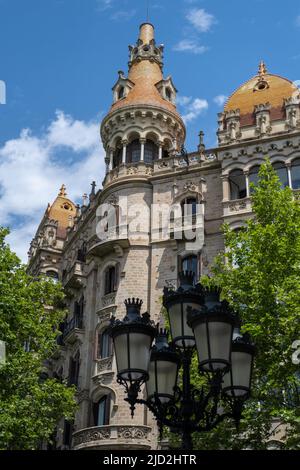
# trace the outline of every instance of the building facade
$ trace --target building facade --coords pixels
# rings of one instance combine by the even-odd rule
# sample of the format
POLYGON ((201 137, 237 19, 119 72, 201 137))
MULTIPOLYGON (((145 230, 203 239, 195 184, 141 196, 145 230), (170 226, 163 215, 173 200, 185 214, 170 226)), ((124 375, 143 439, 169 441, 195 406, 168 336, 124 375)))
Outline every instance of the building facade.
POLYGON ((35 275, 43 273, 61 281, 65 289, 69 314, 62 326, 58 353, 49 361, 51 374, 76 385, 79 408, 73 423, 59 422, 56 442, 59 449, 156 449, 159 443, 154 419, 146 409, 139 405, 132 420, 122 387, 117 384, 115 359, 107 329, 111 316, 123 318, 125 313, 124 299, 137 296, 143 300, 143 307, 157 323, 161 320, 161 296, 164 285, 176 287, 179 270, 193 270, 197 277, 208 273, 216 255, 225 249, 221 226, 226 221, 233 230, 238 229, 251 214, 251 195, 250 182, 255 182, 260 164, 268 155, 284 185, 290 185, 297 195, 300 188, 300 121, 299 90, 290 80, 267 72, 265 65, 261 63, 257 74, 241 86, 230 96, 218 118, 218 147, 206 150, 201 132, 198 148, 188 155, 183 148, 186 132, 185 125, 176 108, 176 89, 171 77, 163 77, 163 46, 156 45, 153 25, 145 23, 141 25, 137 44, 129 47, 130 56, 128 77, 120 70, 113 89, 113 102, 99 129, 106 154, 106 173, 101 190, 96 191, 94 181, 89 195, 84 195, 82 206, 67 199, 66 188, 62 186, 56 199, 47 209, 30 247, 29 256, 29 271, 35 275), (198 234, 193 241, 180 230, 182 222, 198 234))

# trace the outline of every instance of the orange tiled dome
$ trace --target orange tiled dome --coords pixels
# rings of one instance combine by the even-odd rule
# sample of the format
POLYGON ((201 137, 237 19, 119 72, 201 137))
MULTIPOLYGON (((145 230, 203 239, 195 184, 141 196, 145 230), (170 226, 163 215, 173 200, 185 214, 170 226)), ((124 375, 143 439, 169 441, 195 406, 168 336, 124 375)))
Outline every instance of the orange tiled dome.
POLYGON ((291 97, 299 94, 298 88, 289 80, 280 76, 267 73, 265 65, 262 61, 259 67, 258 74, 239 87, 229 98, 225 105, 224 110, 225 111, 240 109, 241 125, 251 125, 254 121, 254 108, 256 105, 268 103, 271 105, 270 114, 270 120, 283 119, 284 117, 284 100, 291 97))

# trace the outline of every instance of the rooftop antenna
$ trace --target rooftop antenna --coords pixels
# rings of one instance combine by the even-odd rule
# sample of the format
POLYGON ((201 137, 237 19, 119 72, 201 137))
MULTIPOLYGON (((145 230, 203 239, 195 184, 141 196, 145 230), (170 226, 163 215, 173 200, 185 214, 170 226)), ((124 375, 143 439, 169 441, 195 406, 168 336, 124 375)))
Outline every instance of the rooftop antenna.
POLYGON ((149 22, 149 0, 146 1, 147 7, 147 11, 146 15, 147 23, 149 22))

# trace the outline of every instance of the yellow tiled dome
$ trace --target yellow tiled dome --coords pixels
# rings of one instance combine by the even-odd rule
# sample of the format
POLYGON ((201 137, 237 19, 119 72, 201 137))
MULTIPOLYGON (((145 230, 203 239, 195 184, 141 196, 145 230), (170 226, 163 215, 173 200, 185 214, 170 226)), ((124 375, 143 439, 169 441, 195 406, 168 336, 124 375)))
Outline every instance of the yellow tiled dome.
POLYGON ((262 61, 259 67, 258 74, 239 87, 229 98, 226 103, 224 109, 225 113, 227 111, 240 109, 241 123, 243 125, 251 124, 255 106, 261 104, 269 103, 271 108, 270 116, 271 120, 280 119, 284 116, 284 100, 291 97, 299 94, 298 88, 289 80, 280 76, 267 73, 265 65, 262 61))

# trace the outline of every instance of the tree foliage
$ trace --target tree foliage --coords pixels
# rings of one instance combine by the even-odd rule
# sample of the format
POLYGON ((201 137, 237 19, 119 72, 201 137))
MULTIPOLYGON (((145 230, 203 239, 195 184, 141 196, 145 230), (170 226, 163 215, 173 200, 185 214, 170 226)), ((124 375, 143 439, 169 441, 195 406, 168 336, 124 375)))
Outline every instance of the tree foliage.
POLYGON ((36 449, 42 441, 47 441, 52 434, 59 419, 63 417, 71 418, 75 409, 74 390, 55 379, 43 375, 45 368, 45 362, 51 358, 57 347, 56 340, 58 333, 58 327, 66 312, 59 308, 63 297, 61 286, 57 285, 51 279, 43 277, 36 279, 27 274, 26 267, 22 265, 17 257, 10 249, 4 240, 9 231, 0 227, 0 340, 5 342, 6 348, 6 362, 0 366, 0 449, 36 449))
MULTIPOLYGON (((195 435, 196 448, 207 449, 240 449, 244 448, 261 449, 267 448, 267 441, 276 441, 283 437, 282 448, 289 449, 300 449, 299 366, 292 362, 293 342, 300 339, 300 205, 294 198, 292 190, 288 188, 282 188, 279 180, 269 161, 261 165, 257 186, 252 186, 252 203, 253 217, 246 221, 242 229, 235 231, 231 230, 227 224, 223 226, 226 250, 216 258, 211 278, 204 277, 200 280, 203 284, 221 286, 223 298, 227 299, 242 318, 242 331, 250 333, 257 349, 252 387, 252 397, 247 403, 238 433, 227 420, 215 430, 205 435, 195 435), (280 429, 280 436, 276 434, 280 429)), ((193 378, 197 381, 196 365, 193 378)))

